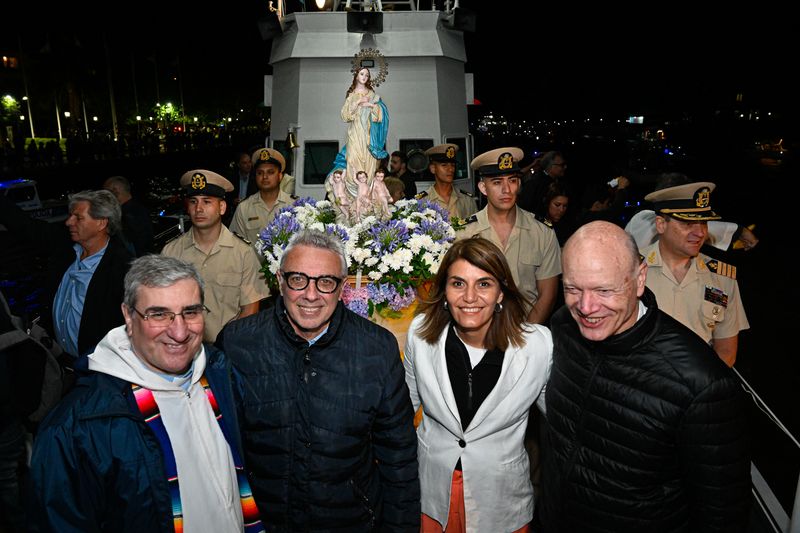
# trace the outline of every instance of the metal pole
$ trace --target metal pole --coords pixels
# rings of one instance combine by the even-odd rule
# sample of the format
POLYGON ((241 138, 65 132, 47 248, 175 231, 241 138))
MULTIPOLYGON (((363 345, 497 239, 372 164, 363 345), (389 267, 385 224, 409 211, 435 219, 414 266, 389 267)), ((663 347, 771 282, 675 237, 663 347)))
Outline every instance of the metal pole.
POLYGON ((186 114, 184 104, 184 97, 182 85, 182 73, 180 63, 180 57, 178 54, 176 59, 178 74, 178 79, 179 91, 181 103, 182 125, 184 137, 187 133, 186 126, 186 114))
POLYGON ((112 125, 114 141, 117 141, 119 136, 119 131, 116 112, 112 79, 110 51, 107 42, 105 32, 103 32, 103 40, 107 65, 107 78, 111 108, 112 125))
POLYGON ((21 61, 21 67, 25 96, 24 100, 26 101, 31 134, 31 138, 35 140, 35 135, 30 100, 30 96, 28 92, 28 87, 25 64, 26 66, 26 61, 23 56, 21 34, 18 34, 18 44, 21 61))
POLYGON ((63 138, 60 120, 60 112, 59 107, 57 101, 57 99, 55 99, 55 105, 56 113, 57 125, 59 140, 62 140, 63 138))
POLYGON ((85 100, 83 96, 83 92, 81 90, 81 102, 85 128, 86 139, 89 140, 90 136, 89 135, 88 121, 86 113, 85 102, 85 100))

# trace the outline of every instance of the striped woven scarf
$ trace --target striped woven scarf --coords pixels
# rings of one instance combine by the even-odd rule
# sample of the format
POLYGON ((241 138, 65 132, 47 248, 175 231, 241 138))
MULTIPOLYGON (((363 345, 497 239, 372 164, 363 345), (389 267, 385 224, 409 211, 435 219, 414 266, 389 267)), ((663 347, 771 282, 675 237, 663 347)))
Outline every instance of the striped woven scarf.
MULTIPOLYGON (((183 533, 183 519, 176 462, 173 449, 152 391, 131 383, 133 393, 139 410, 147 423, 157 437, 162 448, 170 493, 173 513, 173 521, 175 533, 183 533)), ((217 402, 205 376, 203 376, 200 382, 204 389, 207 398, 229 446, 236 471, 242 509, 245 533, 261 533, 265 531, 243 467, 243 463, 224 421, 217 402)))

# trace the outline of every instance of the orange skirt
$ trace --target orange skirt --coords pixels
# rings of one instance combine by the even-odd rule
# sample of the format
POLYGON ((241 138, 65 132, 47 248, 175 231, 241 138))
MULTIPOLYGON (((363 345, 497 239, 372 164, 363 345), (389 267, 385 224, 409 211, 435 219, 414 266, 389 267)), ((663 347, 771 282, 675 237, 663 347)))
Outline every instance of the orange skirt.
MULTIPOLYGON (((447 528, 443 529, 440 523, 424 513, 421 516, 421 533, 466 533, 466 518, 464 504, 463 479, 462 471, 456 470, 453 474, 449 510, 447 524, 447 528)), ((530 525, 525 525, 513 533, 530 533, 530 525)))

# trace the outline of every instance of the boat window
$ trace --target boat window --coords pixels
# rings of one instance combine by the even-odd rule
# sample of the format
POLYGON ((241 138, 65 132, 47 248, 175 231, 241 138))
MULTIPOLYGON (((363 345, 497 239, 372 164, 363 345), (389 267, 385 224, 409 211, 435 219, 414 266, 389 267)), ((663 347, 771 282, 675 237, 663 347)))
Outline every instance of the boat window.
POLYGON ((324 184, 326 178, 328 174, 332 169, 332 164, 336 157, 339 151, 339 145, 338 141, 306 141, 304 144, 304 157, 303 184, 307 185, 314 184, 324 184))

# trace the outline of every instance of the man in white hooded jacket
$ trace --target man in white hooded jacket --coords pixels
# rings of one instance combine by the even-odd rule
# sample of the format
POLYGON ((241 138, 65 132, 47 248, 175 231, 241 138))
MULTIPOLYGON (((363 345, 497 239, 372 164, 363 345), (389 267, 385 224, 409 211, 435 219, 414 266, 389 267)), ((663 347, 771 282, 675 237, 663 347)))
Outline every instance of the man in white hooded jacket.
POLYGON ((205 312, 203 282, 193 265, 167 256, 148 255, 134 261, 126 277, 123 310, 125 325, 109 331, 88 359, 89 374, 81 377, 75 388, 44 421, 34 444, 31 473, 33 493, 30 529, 62 531, 186 531, 242 532, 263 531, 242 465, 229 368, 222 353, 202 344, 205 312))

